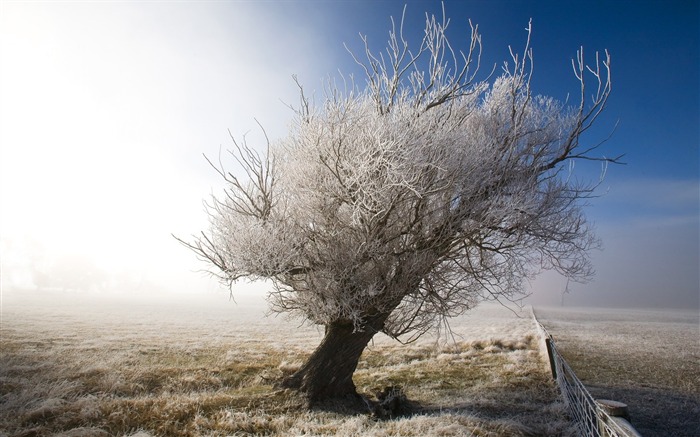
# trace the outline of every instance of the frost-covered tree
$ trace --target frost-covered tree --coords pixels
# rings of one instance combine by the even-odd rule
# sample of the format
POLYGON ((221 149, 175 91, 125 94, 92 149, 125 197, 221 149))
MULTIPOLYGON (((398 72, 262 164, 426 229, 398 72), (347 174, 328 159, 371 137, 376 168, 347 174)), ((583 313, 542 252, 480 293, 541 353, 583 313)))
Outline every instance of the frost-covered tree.
POLYGON ((574 280, 586 280, 592 273, 587 252, 599 244, 581 211, 585 199, 591 196, 597 183, 582 184, 570 175, 575 160, 616 161, 591 154, 600 144, 587 145, 579 140, 604 109, 611 88, 609 55, 587 67, 580 50, 572 65, 580 86, 580 102, 572 106, 531 92, 532 58, 529 34, 523 52, 512 51, 499 76, 477 81, 482 41, 476 25, 471 27, 471 44, 466 52, 455 51, 444 34, 449 20, 427 16, 424 36, 418 48, 410 49, 402 33, 403 22, 391 30, 386 50, 378 54, 367 48, 362 56, 352 55, 367 76, 363 87, 353 83, 341 89, 329 84, 320 106, 307 97, 300 86, 300 102, 288 135, 259 152, 244 141, 234 141, 231 156, 242 170, 237 177, 218 164, 213 165, 228 184, 224 196, 212 198, 208 210, 211 227, 186 245, 212 266, 212 272, 230 286, 240 278, 268 278, 275 285, 270 297, 272 311, 293 313, 325 328, 324 339, 299 370, 281 382, 283 386, 300 390, 311 400, 357 393, 351 376, 367 343, 379 332, 402 341, 411 341, 430 329, 444 327, 446 319, 463 313, 485 299, 514 299, 524 291, 523 281, 544 269, 553 269, 574 280))

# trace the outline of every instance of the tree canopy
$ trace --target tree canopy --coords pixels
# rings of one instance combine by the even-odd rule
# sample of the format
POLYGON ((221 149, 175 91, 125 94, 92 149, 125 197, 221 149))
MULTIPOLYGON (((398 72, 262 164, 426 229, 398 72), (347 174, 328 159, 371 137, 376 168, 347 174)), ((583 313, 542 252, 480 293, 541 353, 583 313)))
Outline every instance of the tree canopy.
MULTIPOLYGON (((610 57, 596 54, 594 64, 586 66, 581 48, 572 68, 580 84, 580 101, 574 106, 531 91, 533 67, 529 33, 523 51, 514 51, 499 73, 480 78, 481 37, 476 26, 471 26, 471 42, 466 52, 455 51, 446 38, 447 19, 427 15, 424 39, 412 50, 402 34, 403 21, 391 29, 386 50, 380 53, 351 54, 366 74, 364 84, 349 80, 342 89, 329 82, 320 104, 305 95, 303 87, 288 135, 259 149, 234 139, 230 156, 243 172, 229 173, 219 161, 212 164, 228 184, 224 196, 212 198, 208 206, 211 228, 186 244, 213 267, 212 272, 229 285, 241 278, 269 278, 275 287, 270 300, 273 311, 293 313, 327 328, 327 342, 331 327, 344 327, 348 333, 367 333, 362 349, 377 331, 408 342, 485 299, 518 297, 525 279, 550 268, 574 280, 586 280, 593 274, 587 253, 599 244, 583 214, 584 200, 593 194, 598 181, 583 184, 571 175, 575 160, 596 160, 606 163, 618 160, 594 155, 599 144, 585 144, 580 138, 604 109, 611 90, 610 57)), ((300 380, 319 379, 306 364, 296 375, 296 386, 313 391, 300 380)))

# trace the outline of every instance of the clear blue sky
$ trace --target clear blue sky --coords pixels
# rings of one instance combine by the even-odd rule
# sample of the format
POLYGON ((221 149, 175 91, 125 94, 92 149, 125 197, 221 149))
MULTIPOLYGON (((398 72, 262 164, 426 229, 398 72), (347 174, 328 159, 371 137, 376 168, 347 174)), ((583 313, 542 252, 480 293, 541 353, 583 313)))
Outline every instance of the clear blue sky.
MULTIPOLYGON (((169 237, 171 232, 188 235, 207 225, 200 200, 222 186, 201 157, 202 152, 215 156, 220 146, 229 144, 227 128, 237 136, 256 128, 254 117, 264 124, 272 136, 283 135, 291 114, 281 101, 296 104, 296 89, 290 75, 297 74, 307 89, 320 91, 323 78, 358 71, 342 45, 359 48, 358 33, 367 34, 372 47, 383 48, 392 16, 400 18, 404 1, 253 1, 249 2, 88 2, 52 3, 3 2, 0 7, 0 207, 3 240, 16 242, 3 255, 4 266, 22 264, 21 241, 35 240, 56 257, 68 252, 86 254, 107 270, 137 270, 168 287, 202 288, 201 278, 190 272, 201 266, 169 237)), ((483 73, 508 58, 508 46, 523 47, 527 22, 532 19, 532 44, 535 59, 534 92, 563 99, 578 92, 570 63, 580 45, 591 62, 596 51, 609 50, 612 57, 613 91, 607 111, 585 140, 596 142, 608 136, 618 122, 614 135, 599 151, 608 156, 624 154, 627 165, 610 167, 601 191, 607 195, 593 201, 588 210, 606 249, 593 255, 599 276, 589 284, 571 286, 570 303, 639 306, 669 305, 698 307, 700 122, 700 11, 698 1, 532 1, 445 1, 452 44, 459 48, 468 42, 468 19, 479 26, 483 39, 483 73)), ((409 40, 420 38, 425 12, 441 13, 440 2, 408 1, 406 31, 409 40)), ((558 303, 565 280, 547 274, 531 284, 537 302, 558 303)), ((581 164, 581 176, 596 178, 600 168, 581 164)))

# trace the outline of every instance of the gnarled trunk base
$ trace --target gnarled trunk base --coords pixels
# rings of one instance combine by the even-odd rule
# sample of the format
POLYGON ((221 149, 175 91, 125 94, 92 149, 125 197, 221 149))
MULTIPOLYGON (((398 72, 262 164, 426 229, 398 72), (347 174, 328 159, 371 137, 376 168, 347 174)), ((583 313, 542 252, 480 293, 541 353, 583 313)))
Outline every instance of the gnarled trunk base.
POLYGON ((364 332, 353 332, 353 324, 332 324, 327 326, 325 336, 319 345, 305 363, 299 370, 282 381, 281 386, 287 388, 295 389, 304 394, 311 403, 330 398, 357 397, 357 392, 352 377, 363 350, 377 331, 369 328, 364 332))

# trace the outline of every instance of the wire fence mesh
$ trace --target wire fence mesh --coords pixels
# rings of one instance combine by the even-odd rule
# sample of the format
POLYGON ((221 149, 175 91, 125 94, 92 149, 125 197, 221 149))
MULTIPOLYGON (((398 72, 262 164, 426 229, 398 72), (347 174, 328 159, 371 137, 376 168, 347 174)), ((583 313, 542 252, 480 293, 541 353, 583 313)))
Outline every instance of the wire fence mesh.
POLYGON ((559 352, 552 337, 537 319, 533 310, 533 318, 547 351, 553 376, 555 378, 571 417, 578 427, 580 434, 585 437, 636 437, 640 436, 626 420, 610 416, 595 400, 559 352))

